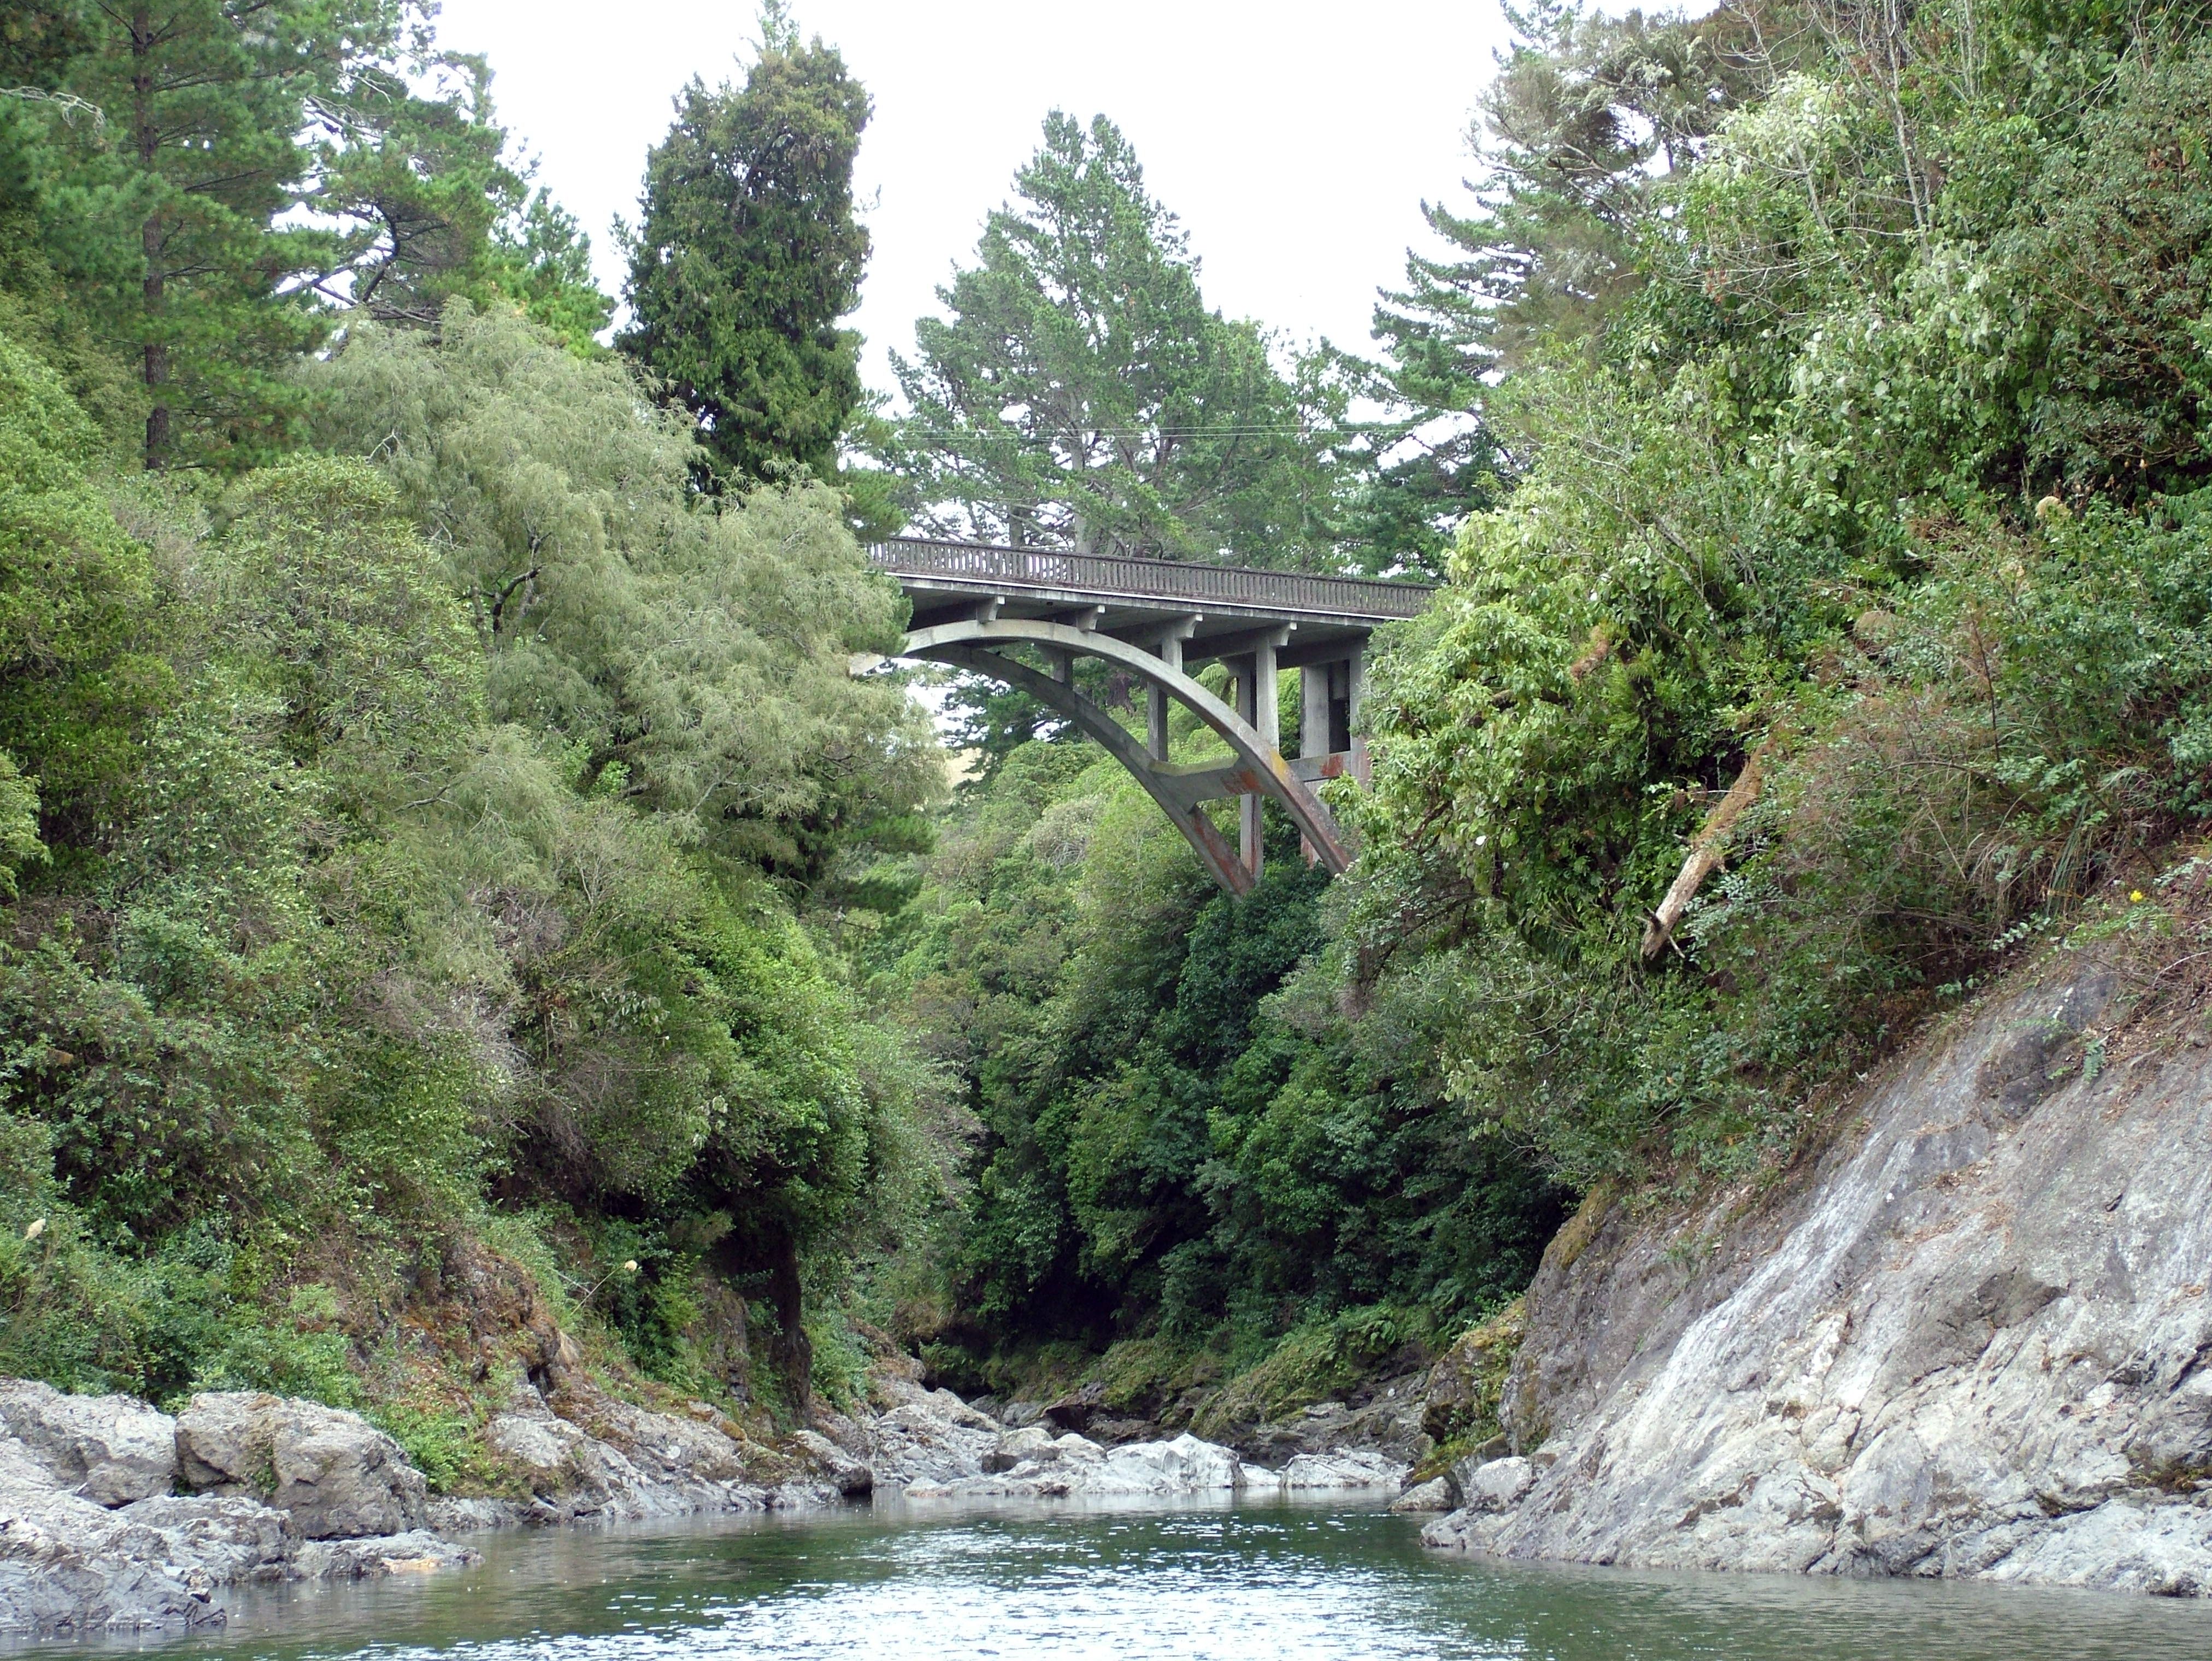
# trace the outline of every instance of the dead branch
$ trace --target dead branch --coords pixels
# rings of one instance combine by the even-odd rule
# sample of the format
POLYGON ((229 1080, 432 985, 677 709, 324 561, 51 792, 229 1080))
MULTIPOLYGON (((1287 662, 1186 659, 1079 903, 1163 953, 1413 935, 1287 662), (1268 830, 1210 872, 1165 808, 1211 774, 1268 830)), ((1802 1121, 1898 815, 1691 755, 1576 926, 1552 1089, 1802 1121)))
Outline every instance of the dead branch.
POLYGON ((1640 945, 1641 961, 1649 965, 1673 943, 1674 930, 1705 879, 1724 863, 1726 840, 1736 821, 1758 799, 1764 784, 1764 766, 1774 741, 1771 736, 1753 752, 1726 794, 1708 815, 1691 845, 1681 870, 1647 924, 1640 945))

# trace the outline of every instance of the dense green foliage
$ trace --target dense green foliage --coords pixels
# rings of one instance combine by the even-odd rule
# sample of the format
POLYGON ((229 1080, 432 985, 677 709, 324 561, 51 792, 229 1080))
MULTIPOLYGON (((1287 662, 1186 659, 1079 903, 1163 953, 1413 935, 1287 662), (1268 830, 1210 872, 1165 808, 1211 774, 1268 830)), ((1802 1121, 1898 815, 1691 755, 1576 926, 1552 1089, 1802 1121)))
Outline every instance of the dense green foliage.
POLYGON ((1586 337, 1617 300, 1639 287, 1635 236, 1661 194, 1700 155, 1703 141, 1771 64, 1756 52, 1757 30, 1746 13, 1725 9, 1692 27, 1632 12, 1616 21, 1541 0, 1511 16, 1522 35, 1480 96, 1470 140, 1478 162, 1473 211, 1425 203, 1423 217, 1449 252, 1408 255, 1405 288, 1385 294, 1374 315, 1382 362, 1350 365, 1352 382, 1389 412, 1364 437, 1370 468, 1353 480, 1343 521, 1368 564, 1383 569, 1397 560, 1441 578, 1452 538, 1468 513, 1493 508, 1515 471, 1516 446, 1485 414, 1496 382, 1529 362, 1535 348, 1586 337))
POLYGON ((0 257, 11 300, 51 332, 69 378, 115 428, 128 412, 145 465, 252 465, 295 441, 301 401, 290 367, 328 331, 336 302, 391 319, 431 323, 448 296, 505 294, 581 349, 605 322, 608 305, 590 282, 576 228, 507 163, 482 62, 434 51, 425 8, 410 0, 205 1, 125 9, 55 1, 29 8, 8 36, 0 116, 0 257))
POLYGON ((953 1371, 1049 1337, 1206 1338, 1239 1352, 1303 1322, 1280 1357, 1321 1356, 1364 1308, 1450 1323, 1510 1292, 1553 1213, 1547 1180, 1662 1191, 1786 1163, 1821 1116, 1825 1094, 2028 943, 2076 927, 2160 927, 2153 864, 2212 808, 2212 568, 2208 393, 2212 58, 2187 15, 2004 7, 1889 12, 1823 4, 1676 19, 1538 11, 1486 94, 1476 207, 1430 214, 1449 243, 1381 313, 1394 443, 1443 416, 1444 440, 1370 471, 1345 523, 1449 577, 1431 614, 1388 640, 1369 706, 1375 789, 1339 796, 1364 852, 1326 900, 1287 858, 1244 906, 1210 896, 1111 774, 1051 743, 1016 748, 969 798, 926 881, 893 985, 963 1079, 984 1129, 966 1221, 944 1256, 941 1303, 913 1317, 953 1371), (1651 921, 1707 815, 1740 779, 1754 801, 1721 835, 1724 859, 1670 931, 1651 921))
POLYGON ((647 155, 642 222, 632 238, 626 298, 633 315, 619 344, 659 378, 695 417, 720 475, 745 483, 779 477, 797 464, 824 481, 837 474, 837 447, 862 400, 857 334, 838 324, 856 306, 869 235, 855 217, 852 167, 870 110, 866 92, 819 38, 805 45, 787 12, 772 3, 763 11, 763 43, 741 89, 726 83, 712 91, 696 78, 683 92, 670 136, 647 155))
POLYGON ((61 64, 60 88, 99 113, 64 126, 54 188, 76 296, 98 309, 100 331, 139 361, 145 403, 144 461, 154 467, 213 446, 260 447, 268 442, 272 382, 318 333, 316 309, 290 280, 336 265, 342 258, 325 233, 284 216, 309 197, 316 156, 303 137, 311 101, 351 102, 362 80, 380 78, 415 16, 411 7, 386 0, 337 4, 185 0, 161 9, 82 8, 81 47, 61 64))
POLYGON ((926 720, 894 680, 854 681, 850 659, 894 644, 902 603, 860 556, 839 494, 805 478, 699 496, 711 458, 632 368, 595 343, 609 314, 574 222, 507 163, 482 63, 437 52, 416 9, 209 4, 126 14, 64 3, 9 19, 0 123, 0 1370, 168 1394, 203 1383, 255 1383, 381 1404, 428 1450, 478 1385, 407 1355, 405 1312, 437 1303, 444 1270, 495 1252, 559 1312, 608 1323, 636 1364, 678 1388, 797 1406, 809 1385, 808 1328, 941 1166, 922 1127, 929 1082, 859 1007, 817 921, 872 904, 867 867, 921 844, 942 771, 926 720))
MULTIPOLYGON (((1007 1386, 1095 1368, 1113 1401, 1218 1428, 1282 1413, 1495 1312, 1522 1288, 1566 1203, 1601 1182, 1652 1197, 1774 1170, 1802 1151, 1838 1086, 2033 942, 2168 925, 2156 870, 2212 812, 2212 54, 2190 9, 1942 0, 1910 11, 1820 0, 1611 19, 1540 6, 1482 98, 1476 191, 1377 314, 1383 361, 1285 363, 1264 330, 1206 309, 1187 244, 1111 123, 1059 117, 900 369, 908 410, 872 418, 845 317, 867 251, 849 190, 866 93, 776 8, 743 88, 691 87, 650 160, 622 355, 574 224, 509 162, 481 63, 439 54, 411 5, 179 3, 162 19, 47 0, 0 17, 0 1368, 168 1395, 201 1383, 266 1384, 373 1406, 447 1482, 471 1480, 470 1419, 507 1385, 404 1336, 538 1312, 675 1389, 739 1406, 847 1390, 860 1363, 847 1318, 878 1318, 951 1379, 1007 1386), (853 672, 896 645, 903 605, 854 543, 897 495, 923 527, 1118 552, 1443 574, 1432 610, 1385 639, 1366 707, 1374 786, 1329 785, 1360 858, 1332 883, 1269 812, 1268 875, 1242 902, 1215 894, 1148 797, 1020 697, 955 693, 950 736, 988 753, 947 804, 940 745, 900 676, 853 672)), ((1135 726, 1126 688, 1091 665, 1085 684, 1135 726)), ((1198 763, 1212 740, 1178 717, 1175 759, 1198 763)))
MULTIPOLYGON (((1485 417, 1526 464, 1510 502, 1468 524, 1439 606, 1402 639, 1380 680, 1376 796, 1358 815, 1370 850, 1344 944, 1358 985, 1448 962, 1464 989, 1443 1052, 1455 1095, 1477 1117, 1516 1126, 1581 1182, 1671 1157, 1726 1171, 1789 1152, 1814 1086, 1865 1058, 2016 943, 2101 893, 2203 812, 2212 592, 2204 543, 2207 188, 2200 169, 2212 58, 2185 21, 2021 9, 1923 9, 1863 54, 1873 14, 1814 10, 1785 52, 1735 60, 1733 109, 1686 168, 1655 180, 1637 147, 1615 151, 1614 274, 1571 302, 1529 273, 1515 279, 1495 327, 1519 359, 1487 400, 1485 417), (1765 790, 1662 961, 1644 965, 1638 941, 1707 805, 1751 761, 1765 790)), ((1747 52, 1739 17, 1668 26, 1671 57, 1703 63, 1747 52)))
MULTIPOLYGON (((932 860, 913 911, 884 942, 876 993, 915 1026, 964 1088, 981 1126, 974 1189, 947 1260, 945 1294, 904 1316, 941 1369, 973 1379, 995 1349, 1160 1336, 1186 1349, 1211 1341, 1255 1356, 1285 1330, 1348 1307, 1398 1305, 1444 1322, 1480 1311, 1520 1289, 1557 1217, 1559 1195, 1502 1140, 1471 1138, 1435 1067, 1436 1036, 1449 1013, 1449 983, 1401 984, 1357 1022, 1340 1013, 1321 950, 1328 877, 1298 862, 1295 836, 1276 827, 1269 875, 1243 902, 1213 890, 1158 810, 1114 762, 1076 743, 1035 742, 1018 749, 967 798, 932 860)), ((1184 729, 1178 751, 1201 747, 1184 729)))
POLYGON ((340 353, 303 370, 326 452, 252 470, 217 494, 98 483, 94 434, 53 373, 16 343, 0 343, 10 493, 0 512, 10 753, 0 834, 15 900, 0 959, 8 1309, 0 1367, 166 1392, 212 1379, 337 1389, 348 1339, 293 1308, 333 1273, 380 1283, 507 1216, 569 1216, 642 1266, 608 1306, 641 1360, 688 1388, 709 1388, 678 1316, 702 1265, 757 1297, 796 1388, 806 1376, 801 1266, 810 1253, 849 1252, 915 1180, 914 1080, 890 1036, 867 1026, 792 906, 883 827, 902 846, 936 778, 917 717, 894 688, 848 678, 848 652, 884 641, 896 600, 865 568, 831 494, 816 486, 703 502, 690 490, 690 443, 615 362, 580 361, 514 317, 453 301, 435 338, 356 324, 340 353))

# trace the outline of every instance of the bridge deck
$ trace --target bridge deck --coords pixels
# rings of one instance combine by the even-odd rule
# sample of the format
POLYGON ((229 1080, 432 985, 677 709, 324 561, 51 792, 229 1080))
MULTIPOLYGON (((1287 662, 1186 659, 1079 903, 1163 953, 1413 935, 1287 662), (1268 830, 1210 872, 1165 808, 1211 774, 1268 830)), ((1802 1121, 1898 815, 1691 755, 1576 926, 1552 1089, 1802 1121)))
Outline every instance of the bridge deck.
POLYGON ((979 603, 996 600, 1000 615, 1027 620, 1065 619, 1079 613, 1081 626, 1137 640, 1171 622, 1189 625, 1185 661, 1204 659, 1209 639, 1231 646, 1260 626, 1291 624, 1297 631, 1281 666, 1348 655, 1380 624, 1419 615, 1432 591, 1421 585, 1237 567, 913 538, 896 538, 870 548, 871 561, 896 579, 914 605, 913 627, 921 629, 971 615, 979 603))

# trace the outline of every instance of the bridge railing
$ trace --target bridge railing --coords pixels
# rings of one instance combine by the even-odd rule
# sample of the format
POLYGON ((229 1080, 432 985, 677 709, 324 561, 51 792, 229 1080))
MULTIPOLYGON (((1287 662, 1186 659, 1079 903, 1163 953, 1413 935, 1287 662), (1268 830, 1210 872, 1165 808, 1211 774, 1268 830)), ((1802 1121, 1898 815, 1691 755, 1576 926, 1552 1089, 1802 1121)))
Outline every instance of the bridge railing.
POLYGON ((1048 589, 1157 601, 1229 604, 1285 611, 1379 619, 1413 617, 1424 610, 1433 591, 1425 585, 1050 549, 896 537, 870 547, 870 560, 890 574, 940 578, 1016 588, 1048 589))

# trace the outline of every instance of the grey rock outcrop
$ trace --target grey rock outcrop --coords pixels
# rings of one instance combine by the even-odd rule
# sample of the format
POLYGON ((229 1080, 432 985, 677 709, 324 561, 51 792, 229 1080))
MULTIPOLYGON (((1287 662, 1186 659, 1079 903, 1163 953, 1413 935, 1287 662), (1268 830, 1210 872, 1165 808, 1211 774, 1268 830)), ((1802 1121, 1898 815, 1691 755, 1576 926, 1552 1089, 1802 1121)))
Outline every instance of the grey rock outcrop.
POLYGON ((1391 1512, 1401 1514, 1420 1514, 1448 1512, 1455 1508, 1456 1496, 1448 1478, 1438 1476, 1408 1488, 1390 1506, 1391 1512))
POLYGON ((2100 1026, 2116 987, 2111 972, 2089 965, 2063 979, 2014 990, 1917 1045, 1838 1122, 1830 1143, 1772 1194, 1729 1193, 1686 1218, 1638 1221, 1595 1199, 1553 1245, 1528 1296, 1528 1331, 1506 1383, 1505 1428, 1529 1470, 1484 1465, 1462 1483, 1528 1488, 1488 1510, 1470 1506, 1429 1526, 1430 1542, 1507 1555, 1638 1565, 1956 1576, 2199 1595, 2212 1589, 2212 1057, 2201 1035, 2145 1036, 2106 1057, 2100 1026))
POLYGON ((477 1554, 422 1531, 335 1541, 305 1542, 291 1515, 246 1494, 149 1495, 117 1506, 104 1506, 58 1484, 46 1464, 14 1439, 0 1439, 0 1635, 46 1636, 204 1628, 223 1622, 220 1594, 228 1586, 322 1575, 358 1576, 411 1572, 475 1561, 477 1554))
POLYGON ((1278 1485, 1285 1491, 1396 1488, 1404 1478, 1407 1464, 1372 1447, 1337 1448, 1323 1453, 1304 1453, 1291 1458, 1276 1476, 1278 1485))
POLYGON ((1536 1483, 1539 1473, 1531 1460, 1515 1455, 1493 1459, 1463 1461, 1451 1475, 1466 1508, 1477 1512, 1501 1512, 1512 1509, 1536 1483))
POLYGON ((904 1490, 908 1500, 953 1497, 1081 1498, 1158 1497, 1231 1494, 1256 1484, 1273 1489, 1279 1484, 1275 1474, 1245 1464, 1235 1452, 1185 1434, 1170 1440, 1124 1444, 1109 1448, 1071 1431, 1038 1443, 1043 1428, 1035 1426, 1005 1439, 1008 1446, 993 1451, 994 1470, 915 1482, 904 1490))
POLYGON ((995 1474, 1011 1470, 1025 1460, 1055 1460, 1060 1451, 1054 1434, 1042 1425, 1033 1424, 1023 1428, 1008 1429, 982 1457, 981 1468, 985 1473, 995 1474))
MULTIPOLYGON (((875 1381, 879 1396, 890 1405, 860 1426, 866 1445, 866 1458, 878 1484, 904 1488, 915 1483, 941 1483, 982 1475, 985 1458, 997 1448, 1003 1431, 999 1422, 975 1410, 950 1391, 925 1389, 919 1383, 896 1376, 878 1376, 875 1381)), ((1040 1425, 1041 1434, 1054 1434, 1040 1425)))
POLYGON ((172 1491, 176 1470, 175 1433, 173 1421, 137 1398, 120 1395, 86 1397, 67 1395, 42 1382, 0 1379, 0 1435, 12 1440, 44 1469, 54 1483, 100 1506, 111 1507, 172 1491))
MULTIPOLYGON (((131 1397, 71 1397, 42 1384, 0 1379, 0 1634, 84 1634, 219 1625, 223 1588, 258 1581, 423 1573, 475 1560, 477 1554, 441 1536, 511 1525, 827 1504, 869 1491, 873 1472, 835 1440, 807 1431, 787 1447, 763 1447, 708 1403, 691 1402, 687 1415, 657 1411, 611 1397, 590 1384, 573 1342, 555 1332, 554 1350, 564 1358, 552 1405, 535 1385, 518 1383, 511 1406, 485 1427, 485 1448, 530 1490, 529 1499, 428 1497, 426 1481, 396 1441, 357 1414, 260 1392, 202 1392, 174 1419, 131 1397)), ((998 1427, 952 1397, 914 1387, 931 1415, 971 1440, 994 1438, 998 1427)), ((832 1427, 857 1436, 858 1427, 829 1415, 832 1427)))
POLYGON ((433 1503, 430 1520, 447 1527, 624 1520, 720 1512, 744 1512, 825 1504, 866 1494, 873 1476, 866 1464, 817 1432, 802 1432, 791 1449, 781 1453, 746 1440, 743 1430, 706 1403, 691 1403, 690 1416, 656 1411, 590 1390, 562 1390, 550 1401, 532 1385, 520 1384, 506 1410, 490 1418, 483 1431, 487 1451, 528 1488, 532 1497, 522 1505, 449 1501, 433 1503))
POLYGON ((1105 1446, 1076 1432, 1058 1432, 1042 1416, 1019 1428, 1003 1428, 951 1393, 893 1379, 884 1392, 897 1403, 866 1427, 876 1446, 872 1461, 878 1479, 915 1501, 948 1498, 1090 1498, 1164 1497, 1399 1487, 1407 1467, 1370 1448, 1296 1455, 1280 1472, 1248 1463, 1236 1450, 1188 1435, 1105 1446))
POLYGON ((1304 1455, 1331 1455, 1346 1449, 1367 1449, 1402 1467, 1417 1463, 1431 1452, 1435 1443, 1424 1429, 1425 1371, 1413 1369, 1379 1381, 1356 1403, 1333 1399, 1310 1403, 1277 1422, 1256 1426, 1204 1427, 1256 1460, 1273 1466, 1304 1455))
POLYGON ((765 1509, 771 1499, 766 1490, 740 1480, 734 1444, 716 1434, 720 1448, 694 1446, 683 1422, 658 1414, 624 1422, 623 1430, 644 1438, 630 1445, 640 1458, 607 1438, 594 1435, 534 1399, 490 1419, 484 1430, 487 1450, 524 1479, 534 1498, 517 1519, 536 1524, 580 1520, 631 1520, 708 1511, 765 1509))
POLYGON ((301 1537, 311 1539, 393 1535, 422 1527, 425 1519, 426 1483, 396 1441, 355 1414, 308 1402, 256 1392, 208 1392, 194 1396, 176 1421, 175 1439, 179 1476, 187 1488, 209 1494, 252 1495, 290 1515, 301 1537))
POLYGON ((14 1444, 0 1442, 0 1634, 35 1635, 214 1625, 223 1617, 212 1598, 219 1581, 188 1558, 173 1556, 161 1533, 54 1485, 44 1468, 14 1444))
POLYGON ((827 1436, 808 1429, 799 1432, 794 1440, 819 1465, 840 1495, 848 1498, 865 1497, 872 1491, 874 1478, 871 1467, 827 1436))
POLYGON ((302 1543, 295 1561, 301 1578, 355 1579, 430 1573, 450 1567, 462 1567, 481 1561, 481 1554, 425 1529, 382 1537, 320 1540, 302 1543))

